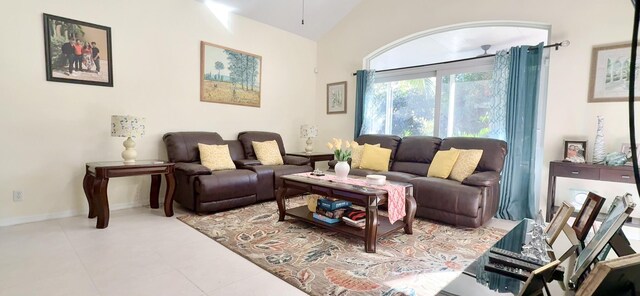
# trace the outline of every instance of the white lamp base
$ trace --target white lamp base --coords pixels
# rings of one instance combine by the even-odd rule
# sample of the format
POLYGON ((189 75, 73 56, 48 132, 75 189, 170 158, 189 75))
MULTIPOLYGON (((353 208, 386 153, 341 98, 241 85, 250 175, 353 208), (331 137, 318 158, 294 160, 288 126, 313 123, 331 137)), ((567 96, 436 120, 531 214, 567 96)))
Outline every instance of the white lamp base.
POLYGON ((308 154, 312 153, 313 151, 312 141, 311 138, 308 138, 306 142, 305 152, 308 154))
POLYGON ((125 148, 121 155, 124 160, 124 163, 130 163, 128 164, 134 163, 137 156, 137 153, 135 149, 136 144, 131 137, 129 137, 122 143, 125 148))

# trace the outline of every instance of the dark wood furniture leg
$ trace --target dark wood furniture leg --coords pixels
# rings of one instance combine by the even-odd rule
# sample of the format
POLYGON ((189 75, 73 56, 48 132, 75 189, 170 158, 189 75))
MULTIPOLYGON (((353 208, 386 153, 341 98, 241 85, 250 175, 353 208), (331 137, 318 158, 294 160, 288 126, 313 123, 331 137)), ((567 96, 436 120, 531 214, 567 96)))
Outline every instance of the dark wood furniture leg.
POLYGON ((157 174, 153 174, 155 175, 151 175, 150 199, 150 207, 155 209, 160 207, 159 206, 159 192, 161 180, 161 175, 157 174))
POLYGON ((97 221, 96 228, 102 229, 107 227, 109 222, 109 209, 107 193, 108 181, 110 180, 107 178, 98 178, 96 177, 94 181, 93 188, 93 192, 94 206, 97 212, 97 221))
POLYGON ((284 221, 286 211, 285 202, 285 198, 287 190, 287 189, 284 184, 278 190, 276 196, 276 201, 278 206, 279 216, 279 220, 277 221, 284 221))
POLYGON ((164 208, 165 214, 168 218, 174 215, 173 208, 173 197, 175 190, 175 181, 174 174, 170 173, 166 174, 165 175, 165 179, 167 184, 166 189, 166 191, 164 203, 164 208))
POLYGON ((88 218, 95 218, 96 216, 96 209, 94 208, 93 187, 94 181, 94 177, 87 171, 84 177, 83 182, 83 188, 85 195, 86 196, 89 208, 88 218))
POLYGON ((412 228, 412 226, 417 208, 417 205, 415 199, 412 195, 407 195, 405 203, 406 215, 404 219, 405 225, 404 230, 406 234, 411 234, 413 233, 412 228))
POLYGON ((548 188, 547 198, 546 213, 546 222, 550 222, 553 216, 555 199, 556 183, 556 176, 554 175, 552 170, 549 171, 548 188))
POLYGON ((365 238, 365 251, 368 253, 376 253, 377 230, 378 220, 377 209, 376 196, 369 196, 368 199, 366 209, 366 215, 365 238))

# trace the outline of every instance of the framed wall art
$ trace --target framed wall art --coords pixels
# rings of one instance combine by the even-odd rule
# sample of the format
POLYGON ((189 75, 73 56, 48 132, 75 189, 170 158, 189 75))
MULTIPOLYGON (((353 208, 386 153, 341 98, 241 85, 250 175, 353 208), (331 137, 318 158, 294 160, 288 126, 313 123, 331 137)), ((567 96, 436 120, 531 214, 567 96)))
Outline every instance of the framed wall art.
POLYGON ((43 14, 44 24, 45 57, 46 69, 46 77, 49 81, 95 85, 113 87, 113 72, 111 42, 111 31, 109 27, 47 14, 43 14))
POLYGON ((261 95, 261 84, 262 60, 261 56, 202 41, 201 44, 201 66, 200 101, 205 102, 220 103, 256 107, 260 107, 261 95))
POLYGON ((338 82, 327 84, 327 114, 336 114, 347 113, 347 81, 338 82))
MULTIPOLYGON (((631 42, 619 44, 594 46, 592 52, 588 102, 619 102, 628 101, 629 89, 629 74, 630 62, 631 42)), ((636 87, 640 87, 638 83, 639 78, 637 76, 635 83, 636 87)), ((640 100, 640 96, 636 96, 635 101, 640 100)))

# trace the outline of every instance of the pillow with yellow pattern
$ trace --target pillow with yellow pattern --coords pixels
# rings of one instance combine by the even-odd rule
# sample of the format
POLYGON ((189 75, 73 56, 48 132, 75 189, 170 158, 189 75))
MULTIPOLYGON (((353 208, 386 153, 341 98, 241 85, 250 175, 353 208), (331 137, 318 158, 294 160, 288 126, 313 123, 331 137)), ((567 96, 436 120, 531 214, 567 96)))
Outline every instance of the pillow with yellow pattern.
POLYGON ((429 177, 434 177, 446 179, 450 174, 456 161, 459 156, 460 152, 459 150, 442 150, 437 152, 434 158, 429 167, 427 175, 429 177))
POLYGON ((478 165, 483 153, 483 150, 477 149, 470 149, 466 150, 451 148, 451 150, 455 150, 460 151, 459 157, 457 159, 451 171, 449 178, 457 181, 461 182, 472 174, 475 170, 478 165))
POLYGON ((202 165, 212 170, 212 171, 236 169, 235 165, 230 155, 230 152, 227 145, 210 145, 199 143, 198 142, 198 146, 202 165))
POLYGON ((256 155, 256 158, 260 161, 262 165, 280 165, 284 164, 277 142, 274 140, 269 141, 261 142, 252 141, 252 146, 256 155))

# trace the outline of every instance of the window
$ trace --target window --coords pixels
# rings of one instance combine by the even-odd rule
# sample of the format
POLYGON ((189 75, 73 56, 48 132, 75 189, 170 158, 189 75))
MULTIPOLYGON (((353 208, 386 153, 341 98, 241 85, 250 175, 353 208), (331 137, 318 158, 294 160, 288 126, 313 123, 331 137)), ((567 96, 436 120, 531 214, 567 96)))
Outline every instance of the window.
POLYGON ((492 69, 491 65, 492 59, 464 62, 457 65, 449 64, 436 67, 427 67, 420 69, 402 70, 378 74, 373 87, 373 92, 367 105, 368 121, 366 133, 391 134, 402 136, 422 135, 442 137, 457 136, 487 137, 490 131, 491 104, 492 96, 491 87, 492 69))

